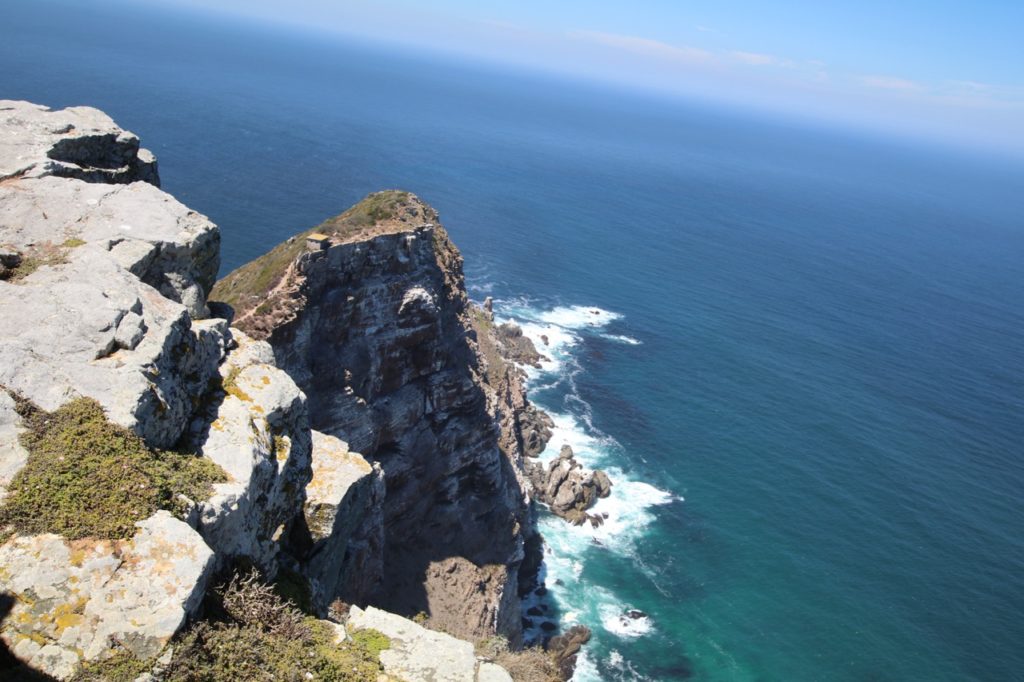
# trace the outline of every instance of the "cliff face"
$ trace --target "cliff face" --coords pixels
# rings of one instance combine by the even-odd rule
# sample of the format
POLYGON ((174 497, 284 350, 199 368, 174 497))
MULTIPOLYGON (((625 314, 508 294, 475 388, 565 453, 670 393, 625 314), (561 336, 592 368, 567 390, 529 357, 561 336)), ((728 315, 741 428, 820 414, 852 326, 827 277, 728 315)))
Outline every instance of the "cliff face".
MULTIPOLYGON (((157 674, 174 657, 166 645, 201 613, 208 588, 237 562, 257 567, 265 580, 289 575, 320 617, 336 597, 359 601, 379 589, 383 572, 392 584, 405 584, 381 568, 387 521, 396 529, 394 555, 404 551, 431 572, 431 544, 403 516, 435 513, 442 526, 436 534, 453 575, 486 581, 452 616, 478 620, 482 632, 518 624, 514 589, 522 501, 496 450, 464 323, 465 300, 454 249, 442 239, 433 269, 419 246, 395 257, 417 263, 406 274, 434 273, 422 280, 430 291, 399 296, 403 309, 388 321, 389 290, 400 286, 383 249, 362 261, 356 244, 342 260, 367 278, 365 294, 349 283, 358 305, 339 317, 329 252, 303 255, 303 242, 286 243, 285 278, 273 281, 274 317, 257 308, 240 321, 257 339, 235 329, 206 302, 220 260, 217 226, 157 188, 156 162, 135 137, 93 108, 53 111, 27 102, 0 103, 0 678, 37 679, 37 671, 70 680, 83 666, 124 655, 157 674), (396 477, 395 509, 384 507, 383 472, 334 436, 349 431, 358 442, 392 460, 402 446, 419 458, 403 470, 411 490, 453 484, 450 495, 494 489, 499 499, 456 500, 474 536, 464 543, 457 538, 460 516, 402 493, 396 477), (360 349, 349 365, 360 379, 358 396, 331 404, 327 382, 316 383, 321 348, 343 355, 325 334, 343 333, 360 349), (294 282, 317 282, 309 309, 324 325, 315 325, 294 282), (310 429, 313 405, 316 423, 341 425, 327 434, 310 429), (374 321, 349 335, 362 310, 374 321), (277 327, 288 343, 265 343, 277 327), (314 398, 310 402, 288 372, 301 379, 314 398), (430 307, 430 292, 454 297, 430 307), (421 342, 436 346, 426 354, 408 350, 421 342), (496 549, 488 550, 487 530, 496 533, 496 549), (431 441, 438 461, 426 456, 431 441)), ((392 630, 392 647, 378 661, 389 676, 416 669, 430 679, 510 679, 503 670, 477 662, 471 646, 386 613, 378 620, 392 630)), ((274 276, 276 269, 264 268, 256 277, 274 276)), ((379 238, 401 240, 396 229, 379 238)), ((364 227, 382 222, 362 215, 364 227)), ((436 583, 451 586, 451 573, 436 583)))
POLYGON ((504 368, 492 377, 479 347, 463 282, 461 257, 438 222, 437 213, 414 196, 400 191, 374 194, 346 213, 316 228, 316 241, 310 247, 302 234, 218 282, 211 297, 234 305, 236 326, 270 343, 277 363, 307 394, 312 427, 342 439, 369 459, 379 461, 385 474, 383 575, 370 601, 403 614, 427 613, 435 626, 466 637, 479 638, 499 631, 517 642, 521 635, 518 584, 525 543, 532 533, 522 466, 522 435, 516 428, 516 416, 528 407, 521 385, 511 388, 504 368), (252 287, 258 276, 262 290, 252 287))

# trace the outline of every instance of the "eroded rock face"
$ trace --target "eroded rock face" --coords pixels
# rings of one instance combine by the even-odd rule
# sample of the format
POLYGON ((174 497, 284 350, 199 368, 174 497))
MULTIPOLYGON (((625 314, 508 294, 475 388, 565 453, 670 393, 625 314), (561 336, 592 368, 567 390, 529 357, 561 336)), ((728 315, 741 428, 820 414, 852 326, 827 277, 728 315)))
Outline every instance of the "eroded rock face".
POLYGON ((194 401, 215 374, 227 340, 227 324, 196 322, 207 314, 206 299, 219 266, 219 235, 216 226, 155 187, 155 162, 138 148, 138 138, 119 128, 100 111, 83 107, 57 111, 21 102, 0 101, 0 251, 3 255, 0 276, 0 319, 11 322, 0 327, 0 382, 50 411, 77 395, 96 398, 114 422, 135 430, 153 447, 171 447, 178 441, 195 409, 194 401))
MULTIPOLYGON (((532 529, 518 450, 510 457, 499 445, 500 428, 496 422, 494 389, 487 385, 471 326, 459 254, 437 221, 437 213, 411 195, 403 195, 393 210, 394 219, 354 233, 339 231, 328 248, 301 254, 282 277, 264 306, 240 311, 235 324, 272 344, 278 366, 288 372, 308 396, 313 428, 342 439, 368 459, 380 461, 388 490, 384 501, 385 555, 383 585, 374 603, 404 613, 435 612, 466 597, 460 589, 431 568, 448 560, 461 560, 481 570, 504 567, 486 581, 486 593, 476 605, 494 619, 482 624, 473 619, 465 636, 482 637, 499 631, 517 642, 521 634, 517 590, 518 567, 523 558, 524 530, 532 529)), ((231 275, 218 285, 231 295, 239 280, 231 275)))
POLYGON ((15 475, 23 468, 27 460, 28 454, 27 450, 20 444, 19 439, 24 430, 21 418, 15 410, 15 403, 11 396, 4 390, 0 388, 0 504, 7 495, 7 489, 15 475))
POLYGON ((304 395, 285 373, 259 360, 268 354, 261 344, 236 333, 241 352, 229 354, 220 369, 224 389, 215 393, 213 406, 197 419, 199 428, 207 431, 198 435, 202 453, 222 467, 228 474, 229 482, 215 484, 213 497, 198 504, 195 526, 224 563, 233 557, 246 557, 272 578, 278 567, 276 561, 292 523, 303 506, 304 490, 312 475, 311 464, 312 444, 304 395))
POLYGON ((324 613, 336 598, 351 604, 364 604, 378 589, 383 570, 384 530, 383 526, 384 476, 379 464, 370 465, 360 454, 349 451, 347 444, 332 436, 313 431, 312 478, 306 488, 306 499, 303 511, 306 532, 294 540, 293 545, 300 550, 302 573, 310 580, 314 610, 324 613))
POLYGON ((391 647, 382 651, 380 657, 385 673, 401 680, 430 680, 434 682, 511 682, 512 678, 503 668, 492 663, 478 662, 472 644, 457 639, 449 635, 424 628, 412 621, 372 607, 366 609, 352 608, 348 623, 351 628, 373 629, 383 633, 391 640, 391 647))
POLYGON ((13 177, 35 177, 52 176, 81 179, 89 182, 124 183, 143 181, 159 185, 156 161, 150 151, 140 148, 138 137, 118 127, 109 116, 94 108, 78 106, 52 112, 48 107, 21 101, 0 100, 0 129, 8 134, 0 135, 0 182, 13 177))
POLYGON ((193 529, 164 510, 137 524, 139 530, 129 541, 81 540, 70 542, 51 534, 10 538, 0 549, 0 590, 14 597, 14 608, 0 626, 0 637, 16 656, 33 667, 63 680, 73 675, 81 662, 109 657, 114 646, 123 647, 144 660, 155 656, 199 605, 213 564, 213 553, 193 529))

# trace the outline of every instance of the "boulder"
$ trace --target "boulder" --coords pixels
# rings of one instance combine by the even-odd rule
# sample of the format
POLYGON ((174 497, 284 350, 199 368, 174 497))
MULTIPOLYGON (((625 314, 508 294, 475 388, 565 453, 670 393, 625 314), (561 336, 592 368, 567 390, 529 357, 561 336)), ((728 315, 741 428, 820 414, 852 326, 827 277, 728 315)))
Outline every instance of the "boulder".
POLYGON ((136 524, 139 529, 129 541, 81 540, 70 542, 54 534, 10 537, 0 548, 0 590, 15 596, 14 608, 0 627, 0 637, 13 653, 28 664, 61 680, 71 677, 82 662, 107 658, 120 647, 143 659, 155 657, 200 603, 213 565, 213 553, 193 529, 167 512, 163 510, 136 524))
POLYGON ((595 527, 603 523, 604 517, 585 513, 596 503, 598 498, 610 496, 612 482, 603 470, 588 470, 578 462, 571 447, 567 444, 562 446, 558 456, 550 461, 546 469, 542 463, 527 462, 526 466, 536 499, 548 505, 552 512, 576 525, 580 525, 588 521, 595 527))
POLYGON ((472 644, 443 633, 427 629, 408 619, 371 607, 364 610, 354 606, 350 612, 348 627, 354 629, 374 629, 386 635, 391 640, 391 647, 380 652, 380 660, 385 672, 391 676, 408 681, 455 682, 511 682, 511 678, 503 668, 492 663, 478 662, 472 644))

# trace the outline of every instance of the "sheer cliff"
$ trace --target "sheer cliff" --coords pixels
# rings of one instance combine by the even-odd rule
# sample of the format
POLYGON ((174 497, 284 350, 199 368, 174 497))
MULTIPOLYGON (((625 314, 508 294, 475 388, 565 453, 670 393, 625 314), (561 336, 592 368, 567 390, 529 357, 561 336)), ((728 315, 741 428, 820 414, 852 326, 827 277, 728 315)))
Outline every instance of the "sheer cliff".
POLYGON ((385 475, 383 570, 377 590, 364 596, 372 603, 406 614, 426 613, 434 626, 475 639, 498 632, 517 642, 522 635, 518 593, 526 550, 537 551, 522 462, 525 451, 535 453, 547 438, 543 421, 525 398, 521 370, 481 351, 480 330, 464 289, 461 258, 432 208, 410 193, 393 191, 373 194, 343 214, 293 238, 219 281, 210 297, 234 308, 234 325, 271 345, 277 365, 286 371, 307 395, 312 428, 342 439, 368 459, 379 461, 385 475))

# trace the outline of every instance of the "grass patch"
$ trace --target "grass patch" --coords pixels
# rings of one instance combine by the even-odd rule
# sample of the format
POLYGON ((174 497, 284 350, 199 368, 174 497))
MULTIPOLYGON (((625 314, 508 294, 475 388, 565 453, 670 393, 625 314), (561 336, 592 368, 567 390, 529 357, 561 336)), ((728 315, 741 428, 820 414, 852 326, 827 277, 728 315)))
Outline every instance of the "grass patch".
POLYGON ((85 241, 79 238, 67 238, 62 244, 63 247, 68 248, 76 248, 85 245, 86 243, 85 241))
POLYGON ((68 243, 76 240, 69 240, 63 244, 57 245, 50 242, 33 245, 20 255, 20 261, 14 267, 0 268, 0 279, 16 284, 24 279, 41 267, 58 265, 67 263, 67 252, 69 247, 78 245, 68 243))
POLYGON ((0 507, 0 525, 6 525, 23 534, 56 533, 70 540, 91 537, 110 539, 128 538, 135 533, 135 523, 149 517, 160 508, 181 514, 184 510, 177 496, 181 494, 196 501, 210 497, 213 483, 227 480, 223 470, 209 459, 190 454, 149 449, 136 434, 107 420, 100 405, 90 398, 79 398, 50 413, 18 398, 16 407, 27 429, 19 439, 29 453, 26 465, 12 480, 7 498, 0 507))

